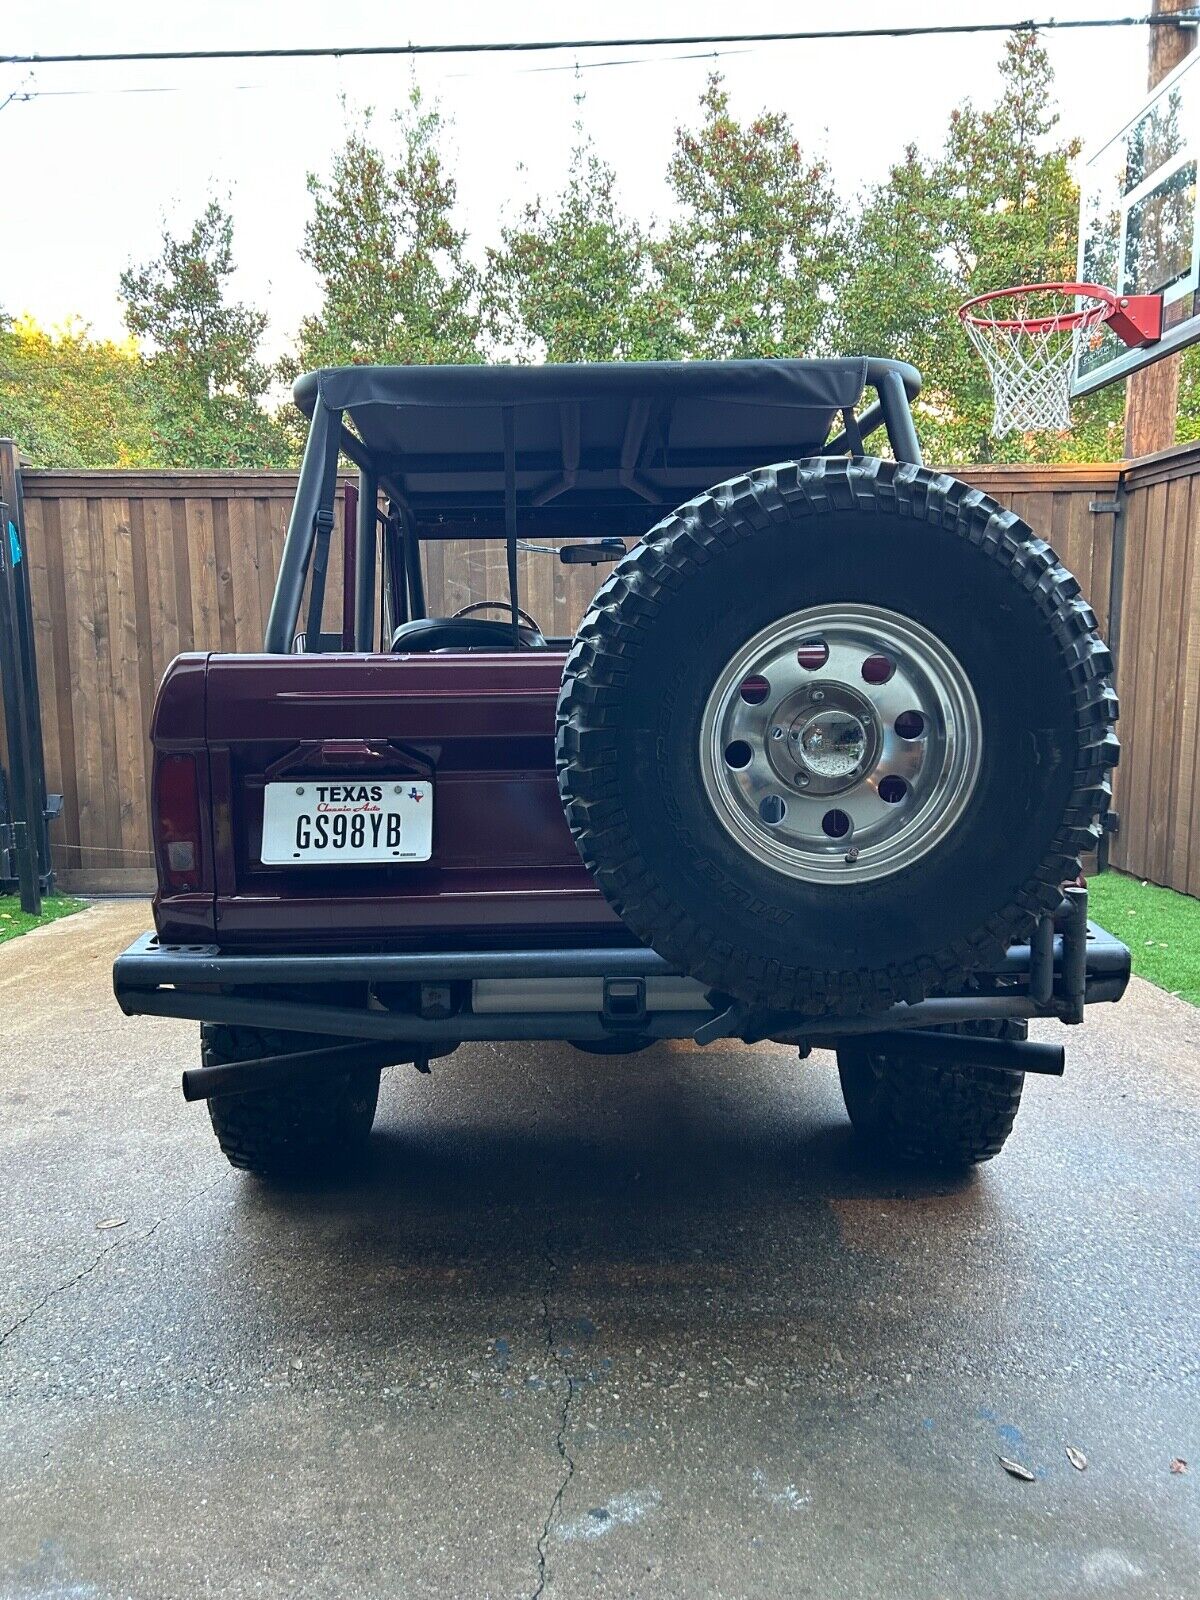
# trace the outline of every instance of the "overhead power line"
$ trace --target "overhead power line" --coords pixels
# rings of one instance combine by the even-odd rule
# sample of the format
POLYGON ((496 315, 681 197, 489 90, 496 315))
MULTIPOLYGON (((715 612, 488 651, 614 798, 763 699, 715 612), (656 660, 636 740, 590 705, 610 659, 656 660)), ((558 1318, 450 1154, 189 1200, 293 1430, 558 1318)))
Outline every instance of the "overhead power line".
POLYGON ((907 38, 998 33, 1019 30, 1055 31, 1200 24, 1200 7, 1183 12, 1118 17, 1019 19, 1006 21, 719 34, 612 38, 392 44, 193 50, 123 51, 0 55, 0 64, 34 66, 179 61, 261 60, 330 57, 413 56, 522 53, 607 48, 635 48, 907 38))

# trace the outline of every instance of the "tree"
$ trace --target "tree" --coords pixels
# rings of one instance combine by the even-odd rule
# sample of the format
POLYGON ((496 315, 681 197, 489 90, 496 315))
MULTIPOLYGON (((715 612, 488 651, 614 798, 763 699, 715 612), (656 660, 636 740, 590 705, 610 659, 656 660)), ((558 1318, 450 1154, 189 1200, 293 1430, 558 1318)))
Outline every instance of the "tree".
POLYGON ((285 463, 288 452, 281 429, 262 406, 272 375, 257 353, 267 322, 265 313, 229 297, 229 281, 234 274, 232 218, 212 199, 187 235, 179 239, 164 231, 160 255, 140 267, 130 267, 119 277, 126 323, 132 334, 149 342, 151 352, 147 361, 161 465, 178 467, 250 467, 285 463))
POLYGON ((524 209, 519 225, 502 228, 500 247, 489 249, 485 293, 487 330, 500 345, 526 359, 561 361, 659 359, 678 354, 678 329, 666 315, 666 298, 651 284, 647 233, 620 209, 613 169, 602 161, 577 122, 568 178, 562 193, 550 202, 536 199, 524 209))
POLYGON ((28 318, 16 321, 0 316, 0 435, 13 437, 36 465, 56 468, 140 467, 158 464, 145 372, 135 347, 94 340, 86 326, 75 321, 52 333, 28 318))
POLYGON ((849 246, 849 271, 839 293, 834 319, 837 347, 848 354, 882 355, 911 362, 939 383, 954 361, 958 334, 954 308, 962 298, 960 282, 945 257, 940 200, 929 165, 911 144, 885 181, 869 190, 852 228, 849 246))
POLYGON ((1180 374, 1175 436, 1177 444, 1200 439, 1200 346, 1193 346, 1182 353, 1180 364, 1180 374))
POLYGON ((378 362, 399 364, 480 361, 476 273, 465 257, 466 236, 453 222, 457 188, 441 149, 445 123, 436 105, 426 109, 420 91, 414 85, 407 106, 393 119, 400 133, 400 154, 393 166, 370 138, 370 113, 334 158, 328 180, 310 172, 307 180, 314 211, 306 226, 300 257, 317 272, 321 293, 321 310, 301 323, 296 362, 289 364, 289 373, 327 365, 378 362))
POLYGON ((992 397, 988 374, 957 323, 955 306, 973 295, 1017 283, 1071 280, 1075 273, 1078 190, 1071 171, 1081 144, 1058 136, 1051 63, 1035 31, 1023 29, 1008 37, 1000 67, 1002 86, 996 105, 980 110, 967 100, 952 112, 942 152, 928 161, 911 148, 883 185, 869 194, 856 222, 850 247, 851 270, 841 292, 840 329, 864 352, 912 359, 923 369, 928 386, 920 404, 923 437, 930 457, 949 464, 990 459, 1105 459, 1120 453, 1120 395, 1110 391, 1076 405, 1071 434, 1011 434, 998 441, 990 436, 992 397))
POLYGON ((690 355, 713 357, 816 355, 824 348, 833 288, 842 274, 844 255, 837 200, 826 162, 803 153, 785 113, 764 111, 745 125, 732 116, 720 75, 712 75, 701 98, 700 128, 678 127, 667 179, 681 213, 652 252, 662 291, 690 355))

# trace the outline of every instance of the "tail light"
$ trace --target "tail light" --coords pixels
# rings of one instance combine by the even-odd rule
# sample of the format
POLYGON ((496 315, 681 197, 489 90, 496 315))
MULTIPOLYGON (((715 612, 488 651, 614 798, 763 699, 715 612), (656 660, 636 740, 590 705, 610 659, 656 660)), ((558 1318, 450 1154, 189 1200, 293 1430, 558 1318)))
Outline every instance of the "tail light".
POLYGON ((182 892, 200 889, 202 878, 202 843, 198 768, 195 755, 173 754, 159 758, 156 775, 155 823, 161 884, 164 889, 182 892))

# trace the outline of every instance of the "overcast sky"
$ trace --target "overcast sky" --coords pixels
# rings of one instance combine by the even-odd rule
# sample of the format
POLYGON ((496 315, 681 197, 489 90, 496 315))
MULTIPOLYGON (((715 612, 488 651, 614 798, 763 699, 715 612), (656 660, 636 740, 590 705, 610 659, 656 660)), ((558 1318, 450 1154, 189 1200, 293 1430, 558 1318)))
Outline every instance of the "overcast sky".
MULTIPOLYGON (((0 307, 53 324, 78 313, 101 335, 121 334, 116 278, 125 265, 153 254, 164 221, 183 232, 213 192, 233 209, 240 292, 271 311, 270 350, 277 353, 315 299, 315 282, 296 254, 308 208, 305 171, 325 169, 347 126, 342 97, 353 107, 375 106, 380 140, 388 136, 384 117, 404 95, 410 69, 403 59, 123 65, 0 69, 0 103, 14 89, 35 92, 0 109, 0 149, 9 189, 0 259, 0 307)), ((726 76, 737 114, 767 106, 787 110, 804 146, 825 151, 846 194, 881 175, 908 140, 935 148, 951 107, 967 94, 984 103, 995 95, 1002 34, 929 40, 773 44, 702 59, 678 59, 679 49, 580 52, 583 75, 577 84, 572 51, 537 56, 424 58, 415 69, 423 89, 439 98, 450 120, 462 219, 478 249, 531 193, 554 191, 564 175, 577 91, 586 91, 582 114, 603 155, 615 166, 626 207, 645 217, 667 205, 663 178, 676 123, 692 116, 707 72, 716 64, 726 76)), ((1032 10, 1061 17, 1127 14, 1144 6, 1111 0, 920 0, 857 0, 853 6, 798 0, 687 0, 574 6, 537 0, 444 0, 440 7, 387 0, 195 0, 187 5, 159 0, 2 0, 4 53, 540 38, 829 26, 832 18, 858 26, 1015 18, 1032 10)), ((1047 34, 1066 127, 1092 142, 1109 135, 1145 94, 1146 29, 1047 34)))

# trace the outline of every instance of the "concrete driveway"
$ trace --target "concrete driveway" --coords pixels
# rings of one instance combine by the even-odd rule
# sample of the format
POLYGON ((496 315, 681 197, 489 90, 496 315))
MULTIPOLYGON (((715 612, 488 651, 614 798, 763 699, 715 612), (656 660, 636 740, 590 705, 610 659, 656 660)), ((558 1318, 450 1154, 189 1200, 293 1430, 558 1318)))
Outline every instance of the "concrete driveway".
POLYGON ((1010 1150, 968 1183, 927 1183, 869 1165, 851 1139, 828 1058, 799 1065, 785 1048, 669 1049, 607 1061, 555 1047, 465 1047, 425 1079, 401 1068, 387 1078, 369 1169, 351 1186, 271 1191, 224 1166, 201 1108, 183 1105, 177 1075, 195 1056, 194 1026, 119 1017, 108 988, 111 956, 145 924, 144 907, 113 902, 0 949, 0 1597, 365 1597, 941 1597, 1190 1596, 1200 1594, 1200 1224, 1196 1132, 1200 1095, 1200 1013, 1142 984, 1073 1034, 1066 1081, 1031 1080, 1010 1150), (998 1455, 1026 1463, 1037 1482, 1009 1478, 998 1455), (1067 1462, 1067 1444, 1086 1452, 1086 1472, 1067 1462))

